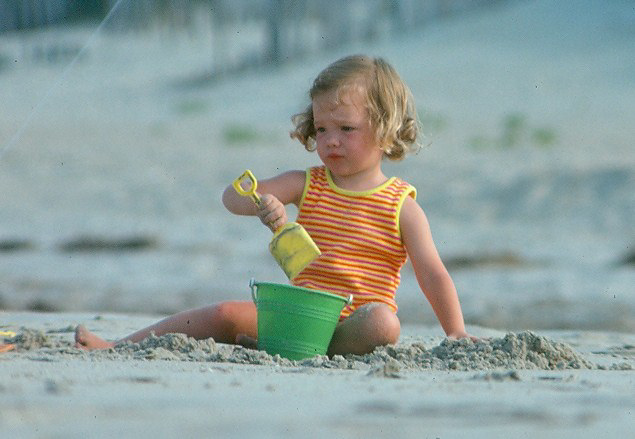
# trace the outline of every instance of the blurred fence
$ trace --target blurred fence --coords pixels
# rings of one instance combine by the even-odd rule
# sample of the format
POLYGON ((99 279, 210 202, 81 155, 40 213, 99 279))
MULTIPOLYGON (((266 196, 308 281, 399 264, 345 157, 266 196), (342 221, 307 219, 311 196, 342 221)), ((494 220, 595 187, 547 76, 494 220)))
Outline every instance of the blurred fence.
POLYGON ((118 7, 107 24, 108 30, 120 32, 157 28, 195 32, 197 27, 208 26, 208 34, 213 38, 212 74, 217 76, 266 64, 279 64, 308 54, 354 42, 367 41, 399 33, 405 33, 438 19, 496 3, 500 3, 505 0, 120 0, 0 0, 0 33, 91 20, 102 20, 113 7, 118 7))
POLYGON ((96 18, 100 17, 103 8, 108 7, 105 1, 95 0, 0 0, 0 33, 9 31, 39 28, 66 22, 79 18, 92 17, 96 18))

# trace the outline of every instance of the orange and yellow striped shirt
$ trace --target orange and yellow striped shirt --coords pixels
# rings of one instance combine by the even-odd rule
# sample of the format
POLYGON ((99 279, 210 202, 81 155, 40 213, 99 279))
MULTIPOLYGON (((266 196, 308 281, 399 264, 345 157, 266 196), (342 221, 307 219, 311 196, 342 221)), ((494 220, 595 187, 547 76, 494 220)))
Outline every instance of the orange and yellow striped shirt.
POLYGON ((306 182, 296 221, 304 227, 323 253, 291 281, 294 285, 346 296, 353 294, 353 303, 343 309, 340 319, 347 317, 359 307, 370 302, 380 302, 386 304, 396 313, 397 309, 395 294, 400 281, 400 271, 407 257, 401 238, 399 223, 400 210, 407 195, 416 198, 416 188, 394 176, 377 188, 362 192, 353 192, 336 187, 328 171, 324 166, 308 168, 306 182))

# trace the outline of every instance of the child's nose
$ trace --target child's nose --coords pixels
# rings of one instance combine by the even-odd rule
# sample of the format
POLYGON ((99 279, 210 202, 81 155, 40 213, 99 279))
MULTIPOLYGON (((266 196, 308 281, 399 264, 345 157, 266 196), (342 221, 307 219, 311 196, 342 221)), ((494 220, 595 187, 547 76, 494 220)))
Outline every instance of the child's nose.
POLYGON ((326 141, 327 146, 332 147, 336 147, 340 145, 339 137, 338 137, 336 133, 330 133, 327 138, 326 141))

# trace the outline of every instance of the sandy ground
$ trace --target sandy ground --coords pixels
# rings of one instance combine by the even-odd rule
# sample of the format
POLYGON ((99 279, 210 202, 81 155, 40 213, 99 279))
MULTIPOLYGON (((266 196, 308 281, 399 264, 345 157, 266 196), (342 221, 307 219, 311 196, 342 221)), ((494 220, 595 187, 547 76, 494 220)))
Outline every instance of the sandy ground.
MULTIPOLYGON (((64 314, 3 313, 2 322, 19 333, 21 326, 45 332, 51 343, 48 347, 2 354, 0 384, 0 432, 7 437, 142 437, 203 436, 226 437, 370 437, 516 437, 565 438, 628 437, 634 427, 635 388, 633 377, 635 336, 616 333, 575 331, 553 331, 542 334, 549 340, 560 340, 592 364, 629 370, 600 370, 594 369, 532 370, 501 368, 494 370, 418 370, 375 359, 370 364, 352 365, 350 369, 319 365, 277 363, 269 357, 256 364, 236 364, 245 360, 244 349, 220 345, 227 354, 220 360, 176 360, 163 350, 145 350, 135 358, 111 354, 104 359, 63 347, 72 341, 71 326, 78 321, 106 336, 114 337, 155 320, 155 316, 64 314)), ((431 350, 443 340, 436 327, 406 326, 399 347, 419 343, 431 350)), ((503 337, 503 332, 474 327, 469 329, 478 336, 503 337)))
MULTIPOLYGON (((209 69, 211 45, 208 34, 98 34, 71 69, 66 69, 73 55, 51 63, 40 54, 62 48, 73 54, 84 46, 93 29, 56 30, 0 37, 0 134, 0 310, 0 330, 49 330, 55 346, 0 354, 0 437, 43 437, 216 435, 223 437, 265 436, 518 437, 626 437, 633 429, 633 372, 618 365, 633 365, 635 205, 635 127, 635 12, 630 1, 516 1, 428 26, 417 34, 314 56, 280 69, 242 74, 214 85, 198 81, 209 69), (270 233, 251 218, 232 218, 219 203, 221 190, 248 166, 260 177, 317 163, 317 158, 287 138, 289 116, 303 108, 311 79, 330 61, 352 51, 384 56, 399 70, 414 92, 427 134, 424 151, 386 169, 414 184, 432 227, 435 240, 459 290, 466 319, 475 335, 498 338, 527 329, 565 344, 601 369, 531 370, 500 366, 493 371, 471 366, 464 371, 399 367, 395 378, 386 373, 381 359, 348 369, 255 361, 247 364, 225 361, 186 361, 162 350, 149 359, 132 356, 94 357, 67 351, 73 325, 83 322, 104 337, 120 337, 168 313, 228 298, 249 299, 248 279, 284 283, 284 276, 266 252, 270 233)), ((406 266, 397 299, 404 328, 403 347, 422 342, 428 350, 440 344, 443 334, 406 266)))

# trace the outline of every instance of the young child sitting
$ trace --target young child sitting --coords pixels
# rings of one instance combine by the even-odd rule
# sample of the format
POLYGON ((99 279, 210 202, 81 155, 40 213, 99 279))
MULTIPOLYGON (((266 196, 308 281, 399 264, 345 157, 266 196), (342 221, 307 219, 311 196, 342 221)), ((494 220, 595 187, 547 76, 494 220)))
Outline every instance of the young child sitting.
MULTIPOLYGON (((290 135, 302 143, 308 151, 316 150, 322 164, 304 171, 289 171, 257 183, 262 202, 257 206, 248 198, 238 195, 230 184, 223 194, 223 203, 230 212, 240 215, 255 215, 273 231, 288 222, 285 205, 294 204, 298 207, 297 222, 303 225, 323 253, 291 281, 293 285, 344 295, 353 294, 353 302, 343 310, 328 350, 329 355, 370 353, 378 346, 397 343, 400 331, 395 294, 400 281, 400 270, 409 256, 417 279, 447 336, 455 338, 472 337, 466 332, 456 289, 437 252, 425 214, 415 200, 416 189, 397 177, 385 177, 381 167, 383 159, 399 160, 418 145, 419 127, 412 95, 391 65, 382 59, 363 56, 350 56, 334 62, 317 76, 309 93, 311 102, 304 112, 293 117, 295 128, 290 135)), ((200 339, 212 337, 218 342, 254 347, 257 336, 257 309, 252 301, 226 301, 176 314, 116 341, 106 341, 81 326, 77 328, 75 338, 77 347, 89 349, 109 348, 122 341, 138 342, 152 333, 158 336, 176 332, 200 339)))

